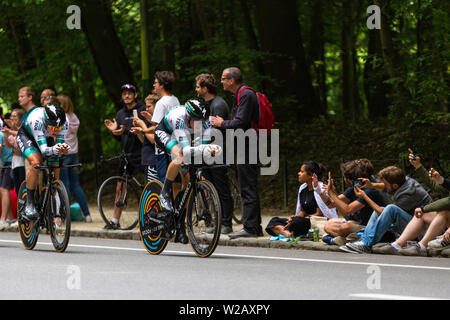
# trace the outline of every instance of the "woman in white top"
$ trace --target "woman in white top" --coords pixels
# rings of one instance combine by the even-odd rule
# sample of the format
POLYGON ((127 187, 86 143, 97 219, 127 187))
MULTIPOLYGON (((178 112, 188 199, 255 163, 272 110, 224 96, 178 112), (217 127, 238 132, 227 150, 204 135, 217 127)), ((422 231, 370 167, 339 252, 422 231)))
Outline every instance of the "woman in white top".
POLYGON ((321 177, 325 170, 325 169, 322 165, 312 161, 305 161, 302 165, 298 174, 298 180, 301 184, 298 193, 298 197, 296 213, 288 218, 283 218, 275 217, 270 220, 266 228, 266 232, 271 235, 276 237, 280 235, 286 238, 295 238, 302 235, 306 235, 311 227, 310 216, 324 216, 328 218, 337 218, 337 210, 328 208, 326 204, 321 197, 319 192, 322 187, 322 182, 319 181, 318 185, 314 187, 314 180, 321 177))
MULTIPOLYGON (((60 95, 57 97, 61 107, 62 107, 66 113, 67 120, 69 124, 69 128, 64 142, 70 146, 70 152, 64 157, 63 164, 66 165, 79 164, 78 151, 78 141, 77 134, 80 122, 74 111, 73 103, 68 96, 60 95)), ((76 200, 79 204, 85 218, 85 222, 89 223, 92 222, 85 194, 83 191, 79 182, 78 172, 78 168, 74 167, 69 168, 62 168, 60 174, 60 180, 64 183, 70 202, 71 191, 73 192, 76 200)))

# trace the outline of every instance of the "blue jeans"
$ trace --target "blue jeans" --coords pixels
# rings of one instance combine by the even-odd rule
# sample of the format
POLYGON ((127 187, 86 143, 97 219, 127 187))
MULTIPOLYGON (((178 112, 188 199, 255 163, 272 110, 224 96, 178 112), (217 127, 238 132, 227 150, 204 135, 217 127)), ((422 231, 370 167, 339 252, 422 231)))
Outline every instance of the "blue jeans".
MULTIPOLYGON (((70 203, 71 193, 71 189, 73 192, 76 200, 79 204, 84 216, 90 215, 89 209, 87 203, 86 197, 80 185, 79 181, 78 172, 78 168, 74 167, 69 168, 62 168, 60 172, 60 179, 65 186, 68 196, 70 203)), ((70 165, 79 163, 78 154, 69 154, 64 157, 63 165, 70 165)))
POLYGON ((412 218, 412 216, 406 212, 396 205, 391 204, 385 207, 380 215, 375 211, 373 213, 367 225, 363 234, 360 239, 366 246, 371 247, 380 241, 386 231, 391 230, 399 234, 401 234, 405 228, 412 218))

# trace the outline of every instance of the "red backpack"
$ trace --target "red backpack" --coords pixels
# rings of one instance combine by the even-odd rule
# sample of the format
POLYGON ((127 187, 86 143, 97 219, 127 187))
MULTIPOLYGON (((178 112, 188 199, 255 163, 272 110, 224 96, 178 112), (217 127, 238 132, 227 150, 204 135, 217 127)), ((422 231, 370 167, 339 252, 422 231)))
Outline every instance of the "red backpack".
POLYGON ((257 96, 259 107, 259 119, 257 123, 253 121, 251 122, 252 128, 258 131, 261 129, 266 129, 269 136, 271 131, 275 126, 275 117, 272 108, 272 106, 267 97, 267 96, 261 93, 257 92, 252 88, 247 86, 243 86, 239 91, 237 95, 237 106, 239 104, 240 97, 244 89, 249 89, 255 92, 257 96))

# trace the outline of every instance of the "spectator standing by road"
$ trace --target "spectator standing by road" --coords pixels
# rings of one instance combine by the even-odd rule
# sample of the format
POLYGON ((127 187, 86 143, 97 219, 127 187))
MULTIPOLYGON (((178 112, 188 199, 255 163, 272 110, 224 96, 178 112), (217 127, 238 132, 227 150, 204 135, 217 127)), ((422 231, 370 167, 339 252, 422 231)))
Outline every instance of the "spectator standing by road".
POLYGON ((2 211, 0 219, 0 230, 2 230, 8 225, 7 221, 13 221, 14 219, 12 213, 11 203, 10 196, 10 191, 14 186, 13 181, 11 175, 11 167, 13 148, 5 146, 4 136, 3 132, 0 132, 0 147, 2 166, 0 176, 0 187, 1 207, 2 211))
POLYGON ((143 143, 142 150, 141 164, 144 168, 147 183, 153 180, 159 180, 158 173, 156 168, 155 151, 155 144, 154 131, 152 132, 150 125, 156 104, 159 99, 157 95, 151 94, 145 98, 146 110, 141 112, 141 116, 145 119, 134 118, 133 122, 133 126, 134 126, 131 130, 132 133, 137 135, 141 142, 143 143))
MULTIPOLYGON (((243 83, 241 70, 235 67, 231 67, 224 70, 221 77, 221 82, 225 91, 232 93, 235 105, 232 110, 232 120, 226 120, 220 117, 211 117, 212 126, 223 129, 241 129, 245 131, 251 129, 251 121, 258 122, 259 114, 259 105, 256 93, 250 89, 242 89, 245 85, 243 83), (239 92, 240 96, 239 102, 237 99, 239 92)), ((249 158, 250 150, 248 139, 246 137, 245 144, 245 164, 237 164, 243 210, 243 228, 239 231, 229 235, 230 239, 234 239, 242 237, 257 237, 262 235, 260 202, 258 192, 258 168, 257 164, 250 164, 249 158)))
POLYGON ((42 91, 40 98, 40 104, 41 106, 45 106, 46 102, 45 100, 49 97, 51 96, 56 97, 56 93, 54 89, 48 88, 42 91))
MULTIPOLYGON (((69 128, 66 137, 65 142, 70 146, 70 150, 64 158, 63 163, 65 165, 73 165, 79 163, 78 150, 78 141, 77 134, 80 122, 74 111, 74 107, 70 97, 63 95, 57 96, 57 98, 61 106, 66 113, 67 120, 69 124, 69 128)), ((85 218, 85 223, 91 223, 92 219, 89 210, 85 194, 79 182, 78 172, 78 168, 74 167, 69 168, 62 168, 60 172, 60 177, 67 191, 69 202, 70 202, 72 190, 76 200, 79 204, 85 218)))
MULTIPOLYGON (((164 118, 167 112, 172 108, 180 105, 178 98, 172 94, 173 86, 175 79, 173 72, 169 71, 160 71, 155 74, 154 88, 154 92, 160 99, 156 104, 152 119, 152 123, 154 127, 152 130, 156 129, 156 127, 164 118)), ((164 183, 169 159, 169 157, 155 144, 156 164, 159 180, 164 183)))
MULTIPOLYGON (((204 173, 217 189, 221 203, 222 209, 222 234, 228 234, 232 233, 233 200, 230 190, 228 175, 228 170, 226 167, 222 167, 203 171, 204 173)), ((210 116, 217 116, 225 119, 229 119, 229 109, 227 104, 224 99, 217 95, 217 87, 215 77, 211 74, 201 74, 196 77, 196 85, 195 89, 198 97, 204 99, 210 111, 210 116)), ((225 130, 221 130, 223 139, 223 145, 221 145, 224 155, 226 154, 225 143, 225 130)))
MULTIPOLYGON (((117 112, 116 119, 111 120, 107 119, 104 121, 105 125, 111 132, 116 140, 120 142, 122 150, 128 154, 132 154, 128 158, 127 172, 131 175, 134 171, 136 166, 140 166, 142 144, 138 137, 130 132, 130 131, 133 126, 133 121, 134 117, 133 112, 136 110, 138 117, 142 111, 145 111, 145 104, 142 102, 137 100, 138 96, 137 90, 135 86, 131 84, 126 84, 121 87, 121 96, 125 106, 117 112)), ((120 228, 119 220, 122 212, 122 208, 115 205, 114 215, 110 223, 105 226, 105 229, 116 229, 120 228)), ((124 163, 120 163, 118 175, 122 175, 124 172, 124 163)), ((119 182, 117 186, 117 194, 125 186, 119 182)))
POLYGON ((5 138, 8 142, 13 148, 12 165, 11 163, 15 192, 18 193, 21 184, 25 179, 25 159, 22 155, 17 145, 16 138, 18 130, 20 126, 20 121, 24 114, 23 108, 18 109, 14 108, 11 113, 11 117, 10 128, 5 127, 3 130, 4 132, 5 138))
POLYGON ((35 103, 35 94, 34 90, 30 87, 24 87, 19 90, 18 97, 19 103, 21 107, 25 109, 25 113, 20 122, 22 124, 27 121, 28 116, 33 109, 38 107, 35 103))

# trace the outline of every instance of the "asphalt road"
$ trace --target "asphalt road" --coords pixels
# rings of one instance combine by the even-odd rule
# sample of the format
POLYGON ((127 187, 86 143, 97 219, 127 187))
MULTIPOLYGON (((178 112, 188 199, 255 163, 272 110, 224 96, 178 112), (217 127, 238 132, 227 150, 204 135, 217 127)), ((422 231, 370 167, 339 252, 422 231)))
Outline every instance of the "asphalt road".
POLYGON ((139 241, 81 238, 72 237, 66 252, 61 254, 54 251, 48 236, 41 234, 36 248, 30 252, 24 249, 17 233, 0 233, 0 276, 1 282, 0 299, 57 299, 170 300, 319 300, 384 299, 450 299, 450 259, 370 255, 357 255, 345 253, 299 250, 288 250, 240 247, 218 247, 213 256, 207 259, 197 258, 189 246, 170 243, 161 256, 152 256, 147 253, 139 241))

